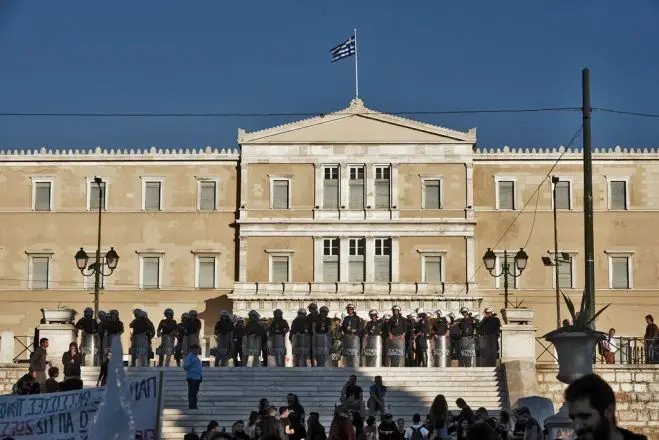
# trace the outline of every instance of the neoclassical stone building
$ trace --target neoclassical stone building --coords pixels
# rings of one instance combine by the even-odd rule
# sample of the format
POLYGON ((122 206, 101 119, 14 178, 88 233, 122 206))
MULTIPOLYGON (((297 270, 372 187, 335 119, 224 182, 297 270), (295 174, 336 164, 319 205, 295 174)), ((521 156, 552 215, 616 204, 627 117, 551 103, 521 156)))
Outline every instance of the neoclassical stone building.
MULTIPOLYGON (((404 310, 503 307, 503 279, 492 277, 482 265, 482 255, 491 247, 502 265, 504 249, 512 256, 523 246, 530 257, 522 276, 510 280, 511 299, 535 310, 540 332, 556 326, 554 268, 543 265, 541 257, 553 257, 552 182, 545 176, 560 156, 556 169, 559 251, 571 257, 558 266, 561 290, 578 298, 583 288, 582 154, 560 148, 494 149, 476 148, 476 129, 462 132, 369 110, 357 99, 347 108, 337 112, 255 132, 238 131, 240 149, 164 150, 154 147, 145 150, 35 151, 0 151, 0 313, 0 326, 22 335, 32 334, 44 307, 68 306, 80 311, 92 304, 93 280, 81 276, 72 257, 81 246, 91 255, 96 249, 98 194, 93 178, 101 177, 106 192, 103 204, 103 253, 113 246, 121 257, 115 274, 105 279, 100 309, 118 308, 126 321, 135 307, 147 310, 154 319, 168 306, 178 313, 197 308, 209 333, 221 309, 244 315, 252 308, 268 314, 279 307, 290 317, 313 300, 339 313, 352 301, 363 315, 370 307, 383 311, 398 303, 404 310)), ((659 237, 653 231, 659 217, 659 156, 654 150, 618 148, 594 151, 594 191, 597 304, 614 303, 599 321, 599 328, 616 327, 619 335, 641 335, 644 329, 643 315, 658 311, 659 237)))

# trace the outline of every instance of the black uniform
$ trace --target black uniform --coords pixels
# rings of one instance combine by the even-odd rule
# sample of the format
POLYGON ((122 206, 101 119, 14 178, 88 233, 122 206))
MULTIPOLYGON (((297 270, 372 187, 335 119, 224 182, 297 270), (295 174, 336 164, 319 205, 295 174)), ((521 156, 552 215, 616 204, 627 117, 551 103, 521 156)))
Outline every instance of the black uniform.
POLYGON ((405 340, 404 336, 407 331, 407 320, 399 314, 391 317, 385 327, 388 337, 386 351, 390 367, 399 367, 404 366, 405 354, 405 340))
POLYGON ((244 362, 243 351, 243 345, 242 341, 245 334, 245 328, 244 321, 238 321, 234 327, 233 338, 233 354, 234 366, 242 366, 244 362))
POLYGON ((428 357, 427 353, 428 349, 429 324, 426 316, 422 315, 416 323, 414 328, 415 342, 415 356, 416 366, 423 367, 428 367, 428 357))

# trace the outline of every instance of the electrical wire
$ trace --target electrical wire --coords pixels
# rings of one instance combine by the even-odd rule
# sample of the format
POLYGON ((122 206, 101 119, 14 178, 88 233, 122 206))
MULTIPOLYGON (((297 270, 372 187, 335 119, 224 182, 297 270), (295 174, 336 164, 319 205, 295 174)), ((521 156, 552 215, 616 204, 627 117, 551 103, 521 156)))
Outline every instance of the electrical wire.
POLYGON ((646 117, 655 118, 659 118, 659 114, 648 113, 640 112, 626 111, 607 108, 592 108, 592 111, 597 111, 607 113, 611 113, 623 115, 633 116, 646 117))
MULTIPOLYGON (((580 126, 575 133, 566 147, 553 164, 540 183, 536 188, 531 196, 529 197, 508 226, 503 232, 492 248, 496 248, 501 242, 522 214, 532 200, 534 196, 538 195, 538 193, 545 181, 551 174, 574 141, 576 140, 583 130, 583 125, 580 126)), ((466 284, 458 294, 458 296, 462 294, 466 290, 468 285, 474 280, 476 276, 485 264, 481 261, 479 265, 472 275, 468 280, 466 284)), ((529 242, 535 223, 535 214, 529 236, 525 245, 529 242)), ((537 215, 537 201, 535 213, 537 215)))
MULTIPOLYGON (((367 115, 373 113, 367 112, 340 112, 266 112, 262 113, 258 112, 246 113, 233 112, 221 113, 216 112, 204 113, 183 112, 177 113, 127 113, 79 112, 0 112, 0 116, 9 117, 115 117, 147 117, 151 118, 168 117, 287 117, 308 117, 332 115, 367 115)), ((546 108, 535 108, 483 109, 432 111, 406 111, 392 112, 378 111, 378 113, 400 116, 409 115, 434 115, 457 114, 502 113, 524 113, 581 111, 581 107, 550 107, 546 108)))

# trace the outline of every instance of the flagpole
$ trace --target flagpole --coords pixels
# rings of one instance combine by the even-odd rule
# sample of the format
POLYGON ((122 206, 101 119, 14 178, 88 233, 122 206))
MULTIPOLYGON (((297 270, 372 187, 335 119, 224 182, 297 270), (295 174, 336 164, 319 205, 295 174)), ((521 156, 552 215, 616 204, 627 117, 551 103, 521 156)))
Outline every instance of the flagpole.
POLYGON ((358 58, 357 37, 357 30, 355 27, 354 31, 355 49, 355 92, 356 98, 359 98, 359 86, 358 65, 358 58))

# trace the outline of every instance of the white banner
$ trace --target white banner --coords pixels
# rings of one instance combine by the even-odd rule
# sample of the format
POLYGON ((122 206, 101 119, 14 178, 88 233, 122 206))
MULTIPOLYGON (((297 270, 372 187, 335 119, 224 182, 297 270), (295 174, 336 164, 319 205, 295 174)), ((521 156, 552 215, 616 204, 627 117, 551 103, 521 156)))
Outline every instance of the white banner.
MULTIPOLYGON (((104 388, 89 388, 81 390, 66 392, 20 396, 12 395, 0 396, 0 438, 15 437, 27 440, 91 440, 88 430, 104 395, 104 388)), ((157 440, 159 375, 153 375, 130 381, 129 389, 136 432, 141 432, 143 440, 157 440)))

